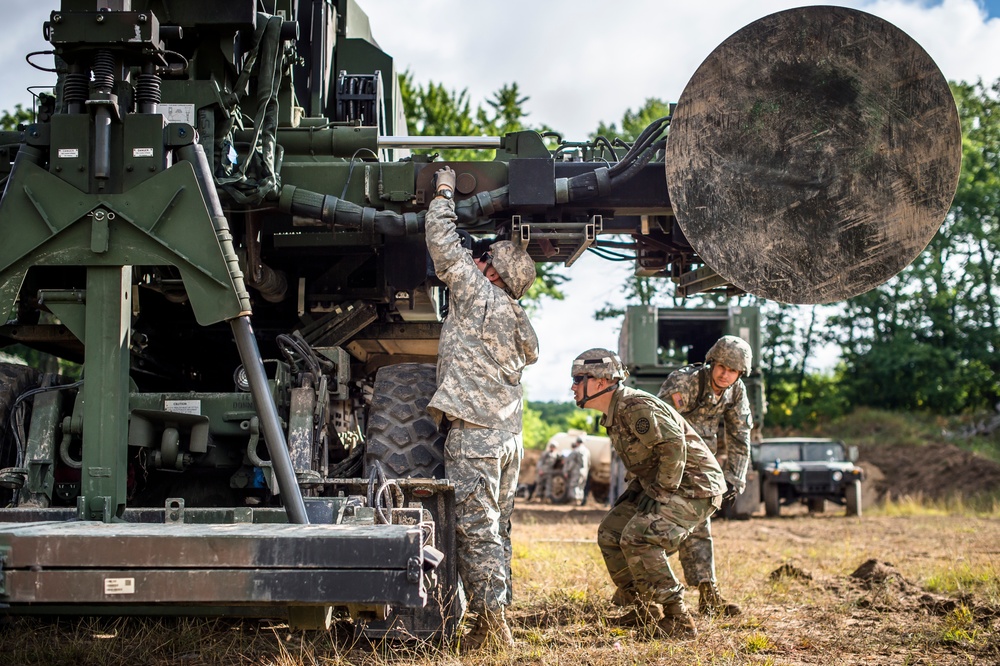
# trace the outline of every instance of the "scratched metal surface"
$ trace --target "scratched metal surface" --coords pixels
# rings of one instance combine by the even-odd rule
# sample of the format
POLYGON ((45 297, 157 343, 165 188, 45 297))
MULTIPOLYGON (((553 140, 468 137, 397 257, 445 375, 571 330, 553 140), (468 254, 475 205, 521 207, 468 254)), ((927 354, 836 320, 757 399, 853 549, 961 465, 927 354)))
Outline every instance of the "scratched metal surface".
POLYGON ((669 194, 681 228, 704 262, 737 286, 765 298, 792 303, 828 303, 866 292, 898 273, 924 249, 943 221, 956 189, 961 160, 961 135, 956 106, 945 78, 924 50, 897 27, 867 13, 836 7, 807 7, 776 13, 752 23, 723 42, 698 69, 679 99, 667 142, 666 171, 669 194))

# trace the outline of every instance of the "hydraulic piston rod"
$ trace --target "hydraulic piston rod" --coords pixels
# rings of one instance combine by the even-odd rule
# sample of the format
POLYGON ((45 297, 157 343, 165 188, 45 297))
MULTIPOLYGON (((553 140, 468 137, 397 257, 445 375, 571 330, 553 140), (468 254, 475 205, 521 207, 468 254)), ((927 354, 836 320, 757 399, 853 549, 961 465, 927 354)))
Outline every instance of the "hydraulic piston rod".
POLYGON ((455 148, 492 149, 499 148, 503 140, 499 137, 482 136, 476 137, 450 136, 380 136, 378 140, 378 148, 455 148))

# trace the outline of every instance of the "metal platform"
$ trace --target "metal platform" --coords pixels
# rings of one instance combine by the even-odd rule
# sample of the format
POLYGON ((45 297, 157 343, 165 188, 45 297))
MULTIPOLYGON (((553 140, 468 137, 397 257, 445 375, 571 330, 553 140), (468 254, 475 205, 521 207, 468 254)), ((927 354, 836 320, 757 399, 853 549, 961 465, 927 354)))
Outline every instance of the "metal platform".
POLYGON ((211 604, 294 605, 387 604, 408 607, 424 606, 422 532, 419 526, 398 525, 180 524, 109 523, 85 521, 49 522, 0 523, 0 603, 11 605, 28 604, 211 604))

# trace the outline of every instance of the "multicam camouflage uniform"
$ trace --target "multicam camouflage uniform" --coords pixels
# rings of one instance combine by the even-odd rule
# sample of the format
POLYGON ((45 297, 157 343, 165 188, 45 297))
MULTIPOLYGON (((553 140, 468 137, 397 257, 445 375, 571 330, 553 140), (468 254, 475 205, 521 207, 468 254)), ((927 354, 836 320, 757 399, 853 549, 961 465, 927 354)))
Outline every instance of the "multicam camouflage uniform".
POLYGON ((612 444, 632 478, 629 485, 598 528, 598 541, 609 572, 619 591, 615 597, 629 603, 639 601, 682 606, 683 589, 669 565, 668 557, 676 552, 690 532, 720 507, 725 485, 721 469, 703 441, 673 408, 648 393, 619 385, 613 395, 607 415, 603 420, 612 444), (643 513, 638 510, 644 494, 659 503, 654 513, 643 513))
MULTIPOLYGON (((682 368, 670 374, 659 390, 658 397, 672 403, 702 438, 712 453, 717 454, 719 448, 718 433, 720 422, 725 424, 726 454, 723 473, 729 488, 741 493, 745 487, 750 455, 750 435, 753 423, 745 386, 739 379, 717 396, 711 388, 711 365, 694 365, 682 368)), ((704 582, 716 583, 710 518, 698 525, 680 548, 679 557, 687 584, 694 586, 704 582)))
POLYGON ((437 373, 438 388, 427 408, 439 423, 446 419, 451 425, 445 444, 445 465, 448 478, 455 482, 458 566, 473 612, 494 611, 508 605, 513 597, 510 576, 510 521, 523 449, 521 440, 522 388, 520 384, 522 369, 538 359, 538 341, 530 322, 516 299, 521 297, 535 277, 533 262, 511 243, 502 241, 492 245, 493 263, 510 293, 492 284, 477 267, 469 251, 463 248, 455 226, 454 202, 436 197, 429 207, 426 222, 426 242, 438 276, 450 288, 449 313, 441 332, 437 373))

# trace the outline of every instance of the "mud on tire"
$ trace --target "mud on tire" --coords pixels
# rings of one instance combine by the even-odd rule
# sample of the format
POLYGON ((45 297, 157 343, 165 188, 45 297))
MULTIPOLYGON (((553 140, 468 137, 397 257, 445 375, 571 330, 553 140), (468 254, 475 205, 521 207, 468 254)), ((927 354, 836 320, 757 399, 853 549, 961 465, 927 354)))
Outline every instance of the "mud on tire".
POLYGON ((375 461, 381 462, 386 476, 392 478, 418 477, 445 478, 443 453, 444 439, 426 408, 436 388, 436 366, 429 364, 404 363, 384 367, 378 370, 374 386, 374 396, 370 407, 367 428, 365 462, 366 469, 375 461))

